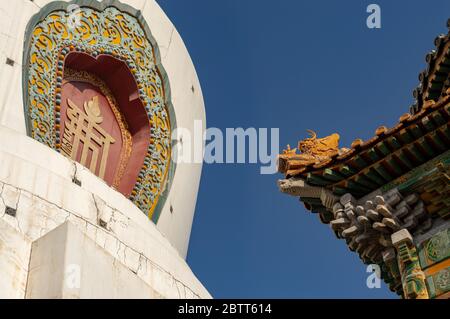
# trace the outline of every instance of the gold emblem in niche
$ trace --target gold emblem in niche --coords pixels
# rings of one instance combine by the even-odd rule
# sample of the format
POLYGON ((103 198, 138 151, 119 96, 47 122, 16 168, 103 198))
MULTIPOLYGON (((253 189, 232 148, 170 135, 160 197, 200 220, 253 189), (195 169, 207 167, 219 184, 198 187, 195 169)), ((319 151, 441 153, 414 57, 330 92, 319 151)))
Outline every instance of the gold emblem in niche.
POLYGON ((68 104, 67 111, 67 122, 66 120, 61 149, 64 155, 74 160, 78 160, 79 154, 81 152, 79 162, 90 169, 93 173, 98 175, 100 178, 104 178, 109 150, 111 144, 115 143, 114 138, 105 131, 100 125, 103 121, 98 101, 98 96, 94 96, 90 101, 84 102, 84 112, 68 98, 67 100, 68 104), (98 161, 101 164, 97 170, 98 161))
POLYGON ((113 112, 120 129, 123 145, 120 156, 120 161, 112 185, 113 188, 118 188, 123 176, 129 159, 131 155, 132 147, 132 138, 126 121, 118 106, 117 102, 112 93, 105 83, 101 79, 88 72, 75 70, 68 68, 64 68, 64 84, 71 81, 88 83, 100 89, 100 90, 106 98, 113 112))

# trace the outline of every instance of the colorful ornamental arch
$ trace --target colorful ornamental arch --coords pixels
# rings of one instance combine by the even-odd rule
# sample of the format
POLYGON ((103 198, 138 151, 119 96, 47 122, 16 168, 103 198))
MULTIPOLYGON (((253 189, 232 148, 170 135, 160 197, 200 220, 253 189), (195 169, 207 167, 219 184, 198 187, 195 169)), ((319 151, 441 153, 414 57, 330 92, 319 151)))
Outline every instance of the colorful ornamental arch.
POLYGON ((26 34, 24 61, 24 100, 28 134, 33 138, 57 151, 61 152, 63 138, 60 131, 61 121, 62 88, 64 77, 66 59, 73 53, 82 54, 95 59, 107 56, 122 62, 127 66, 136 84, 140 105, 147 117, 149 132, 146 152, 129 196, 132 201, 156 223, 168 190, 174 167, 171 167, 171 132, 175 126, 175 118, 170 100, 170 91, 168 81, 160 61, 158 47, 139 11, 117 1, 107 1, 99 2, 86 0, 69 3, 63 2, 54 2, 43 8, 29 23, 26 34))

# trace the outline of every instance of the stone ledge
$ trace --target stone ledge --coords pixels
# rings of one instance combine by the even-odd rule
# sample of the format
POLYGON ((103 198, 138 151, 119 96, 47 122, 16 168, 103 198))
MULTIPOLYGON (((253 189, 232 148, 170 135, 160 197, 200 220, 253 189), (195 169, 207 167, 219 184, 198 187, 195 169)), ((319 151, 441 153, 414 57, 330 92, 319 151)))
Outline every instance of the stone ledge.
MULTIPOLYGON (((18 231, 33 241, 38 239, 53 229, 67 221, 71 221, 83 232, 150 285, 154 285, 159 294, 173 298, 184 297, 184 291, 187 296, 195 297, 210 298, 209 294, 193 274, 184 260, 168 241, 146 217, 129 201, 123 197, 123 202, 116 206, 114 200, 106 202, 104 198, 72 183, 70 175, 62 176, 54 173, 55 167, 43 167, 37 163, 26 160, 24 154, 20 157, 13 152, 19 153, 25 149, 29 152, 38 151, 44 153, 39 156, 50 158, 58 156, 60 161, 70 161, 28 137, 22 136, 16 139, 16 145, 26 139, 27 147, 19 146, 6 152, 4 146, 0 146, 0 177, 1 205, 17 209, 16 218, 4 214, 4 209, 0 211, 2 218, 18 231), (158 279, 164 277, 165 281, 158 279)), ((0 141, 5 137, 0 126, 0 141)), ((109 189, 111 193, 116 191, 109 189)))

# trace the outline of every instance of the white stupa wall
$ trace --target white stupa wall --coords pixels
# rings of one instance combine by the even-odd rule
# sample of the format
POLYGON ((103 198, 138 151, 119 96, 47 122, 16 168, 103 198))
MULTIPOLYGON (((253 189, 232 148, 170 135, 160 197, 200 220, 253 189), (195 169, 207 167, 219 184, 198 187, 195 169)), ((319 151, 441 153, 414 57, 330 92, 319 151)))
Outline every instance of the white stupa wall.
MULTIPOLYGON (((0 235, 0 266, 9 263, 12 269, 20 268, 15 279, 21 278, 28 269, 27 258, 39 260, 40 256, 34 256, 32 247, 42 241, 44 236, 57 236, 60 227, 79 230, 81 236, 114 260, 150 288, 152 292, 140 297, 190 297, 209 298, 209 294, 191 271, 185 261, 196 202, 202 165, 178 163, 169 194, 156 225, 127 198, 110 188, 88 170, 27 136, 26 132, 22 90, 22 65, 25 28, 33 15, 51 0, 0 0, 0 49, 0 226, 7 227, 9 232, 14 232, 15 244, 12 239, 0 235), (10 254, 11 244, 21 248, 20 258, 10 254), (16 208, 16 216, 11 216, 5 213, 5 206, 16 208), (81 183, 81 188, 72 182, 74 174, 81 183), (7 59, 13 60, 14 65, 6 64, 7 59)), ((192 62, 180 35, 165 14, 154 0, 123 0, 122 2, 140 10, 148 25, 159 47, 162 64, 169 78, 172 102, 176 116, 177 126, 193 131, 195 120, 201 120, 205 129, 205 111, 200 84, 192 62)), ((4 277, 0 281, 0 297, 50 297, 40 292, 34 296, 25 292, 30 282, 18 286, 3 282, 8 278, 4 277), (7 286, 15 291, 1 290, 7 286)), ((40 287, 38 282, 48 280, 43 272, 32 284, 36 287, 40 287)), ((90 293, 77 293, 73 297, 96 297, 90 293)), ((41 249, 35 254, 45 254, 46 249, 41 249)), ((71 296, 61 292, 57 297, 71 296)), ((81 258, 93 258, 96 254, 81 258)), ((72 237, 66 235, 64 241, 72 237)), ((94 260, 85 264, 95 264, 94 260)))

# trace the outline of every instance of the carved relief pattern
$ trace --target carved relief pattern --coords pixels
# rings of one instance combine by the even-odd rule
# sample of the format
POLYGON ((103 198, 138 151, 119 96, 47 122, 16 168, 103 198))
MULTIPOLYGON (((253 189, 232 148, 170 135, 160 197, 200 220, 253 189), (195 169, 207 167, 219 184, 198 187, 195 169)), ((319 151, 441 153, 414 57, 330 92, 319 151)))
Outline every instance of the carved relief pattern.
POLYGON ((80 24, 74 28, 69 27, 69 14, 65 11, 53 11, 33 29, 29 57, 28 84, 28 109, 30 133, 33 138, 58 151, 61 150, 60 121, 61 88, 64 75, 64 60, 66 55, 72 51, 85 52, 95 57, 100 54, 107 54, 125 62, 132 72, 138 85, 140 98, 146 110, 151 130, 149 148, 130 199, 142 210, 151 216, 164 185, 169 166, 171 150, 170 137, 170 121, 165 102, 163 80, 158 69, 153 48, 137 19, 112 7, 101 12, 88 8, 80 8, 80 24))
POLYGON ((428 267, 436 264, 450 258, 450 228, 439 232, 435 234, 430 238, 420 244, 419 249, 419 254, 422 267, 428 267))
POLYGON ((449 254, 450 246, 449 239, 447 233, 448 232, 441 232, 436 235, 429 240, 426 246, 427 257, 434 262, 435 262, 439 261, 445 257, 449 254))
POLYGON ((437 287, 439 290, 440 291, 445 292, 450 291, 450 268, 447 268, 437 273, 435 282, 437 287))
POLYGON ((402 274, 402 280, 404 296, 407 299, 429 299, 429 296, 425 282, 425 275, 422 270, 420 266, 416 248, 410 243, 404 242, 399 244, 396 248, 398 253, 398 262, 400 271, 402 274))

